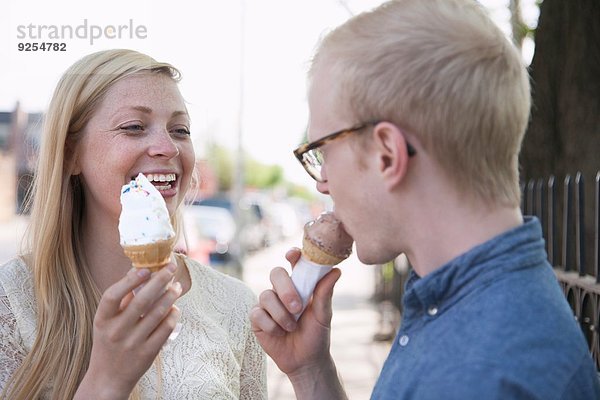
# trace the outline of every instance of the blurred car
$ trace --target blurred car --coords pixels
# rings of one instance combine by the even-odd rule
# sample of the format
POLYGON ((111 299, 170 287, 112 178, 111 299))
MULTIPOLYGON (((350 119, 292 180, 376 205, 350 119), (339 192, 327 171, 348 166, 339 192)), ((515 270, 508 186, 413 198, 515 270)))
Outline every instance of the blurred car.
POLYGON ((257 249, 269 246, 280 240, 279 233, 273 223, 272 216, 269 209, 269 203, 264 200, 260 196, 247 194, 242 199, 240 203, 240 207, 249 211, 253 215, 255 222, 253 226, 257 249))
MULTIPOLYGON (((242 256, 248 252, 253 252, 263 248, 269 243, 269 233, 266 226, 264 216, 256 206, 246 201, 241 201, 239 209, 240 214, 238 218, 234 218, 235 223, 240 226, 239 239, 240 253, 242 256)), ((202 199, 194 203, 195 205, 202 206, 218 207, 228 210, 233 217, 234 213, 233 204, 229 197, 219 196, 202 199)))
POLYGON ((272 203, 269 209, 273 228, 276 232, 277 237, 279 240, 283 239, 287 239, 296 235, 302 230, 303 226, 301 223, 298 213, 291 203, 283 201, 278 201, 272 203))
POLYGON ((200 205, 192 205, 184 208, 183 215, 183 220, 184 231, 187 243, 187 255, 201 263, 208 265, 229 275, 242 279, 242 268, 239 247, 234 243, 236 224, 231 212, 224 208, 200 205))

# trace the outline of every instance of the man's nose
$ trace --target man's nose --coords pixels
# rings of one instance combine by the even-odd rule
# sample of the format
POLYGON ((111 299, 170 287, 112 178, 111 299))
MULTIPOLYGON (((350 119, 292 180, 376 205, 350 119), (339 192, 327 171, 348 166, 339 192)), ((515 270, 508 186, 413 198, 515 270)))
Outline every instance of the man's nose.
POLYGON ((328 184, 329 183, 325 180, 324 182, 317 182, 316 187, 317 190, 323 194, 328 195, 329 195, 328 184))
POLYGON ((317 181, 316 189, 320 192, 327 195, 329 194, 327 173, 323 164, 320 171, 321 179, 322 182, 317 181))

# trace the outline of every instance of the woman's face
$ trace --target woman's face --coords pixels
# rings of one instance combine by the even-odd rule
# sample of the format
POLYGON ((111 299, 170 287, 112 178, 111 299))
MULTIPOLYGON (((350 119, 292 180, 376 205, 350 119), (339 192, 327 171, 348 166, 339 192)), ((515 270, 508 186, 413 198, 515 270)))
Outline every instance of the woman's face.
POLYGON ((76 170, 82 179, 86 202, 86 212, 118 219, 121 209, 119 198, 121 187, 140 173, 144 173, 153 183, 164 197, 169 211, 172 215, 183 199, 190 182, 195 159, 190 133, 190 120, 182 97, 175 82, 166 75, 155 73, 141 73, 120 80, 110 88, 86 125, 76 148, 76 170))

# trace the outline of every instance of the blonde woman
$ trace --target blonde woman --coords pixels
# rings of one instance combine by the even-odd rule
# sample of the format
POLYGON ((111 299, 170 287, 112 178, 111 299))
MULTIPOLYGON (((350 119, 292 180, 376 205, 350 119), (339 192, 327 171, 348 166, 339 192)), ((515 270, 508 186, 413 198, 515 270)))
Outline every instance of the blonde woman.
POLYGON ((179 72, 172 66, 130 50, 112 50, 95 53, 83 58, 68 69, 59 82, 47 112, 32 198, 30 236, 27 252, 0 268, 0 397, 10 399, 121 399, 134 398, 155 399, 259 399, 266 398, 264 357, 251 331, 247 315, 256 298, 241 282, 181 256, 172 255, 172 262, 156 274, 132 269, 119 244, 120 187, 140 172, 175 176, 175 180, 159 188, 175 225, 177 212, 190 185, 195 158, 191 140, 189 115, 177 86, 179 72), (175 340, 168 339, 176 327, 183 327, 175 340), (134 297, 131 292, 141 286, 134 297))

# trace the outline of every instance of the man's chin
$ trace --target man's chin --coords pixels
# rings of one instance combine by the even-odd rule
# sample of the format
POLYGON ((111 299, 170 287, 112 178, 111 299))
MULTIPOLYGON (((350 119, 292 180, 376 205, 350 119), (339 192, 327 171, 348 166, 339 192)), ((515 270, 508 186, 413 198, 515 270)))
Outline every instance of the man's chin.
POLYGON ((382 265, 394 260, 395 258, 392 254, 387 259, 385 255, 381 250, 373 249, 368 249, 360 248, 356 245, 356 255, 358 259, 362 264, 369 265, 382 265))
POLYGON ((360 251, 357 246, 356 251, 356 255, 358 259, 362 264, 369 265, 375 265, 384 263, 385 262, 380 262, 378 257, 376 257, 372 254, 368 253, 370 252, 360 251))

